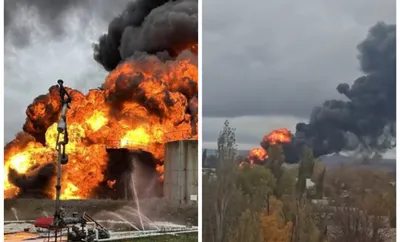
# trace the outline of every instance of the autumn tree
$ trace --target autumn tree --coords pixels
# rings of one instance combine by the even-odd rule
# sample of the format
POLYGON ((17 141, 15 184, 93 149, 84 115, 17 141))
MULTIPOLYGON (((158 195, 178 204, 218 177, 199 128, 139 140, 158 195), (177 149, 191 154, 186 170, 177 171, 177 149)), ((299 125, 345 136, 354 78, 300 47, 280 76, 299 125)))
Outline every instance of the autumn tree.
POLYGON ((261 216, 261 227, 263 235, 264 242, 286 242, 290 241, 292 227, 292 223, 285 220, 283 210, 283 205, 281 201, 277 199, 272 195, 269 199, 270 208, 270 212, 265 211, 261 216))

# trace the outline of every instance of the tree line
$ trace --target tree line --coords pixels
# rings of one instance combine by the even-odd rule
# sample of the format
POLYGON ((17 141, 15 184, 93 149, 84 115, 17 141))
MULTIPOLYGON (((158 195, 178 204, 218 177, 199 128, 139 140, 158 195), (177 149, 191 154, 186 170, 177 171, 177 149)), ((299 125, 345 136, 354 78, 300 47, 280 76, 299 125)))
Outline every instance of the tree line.
MULTIPOLYGON (((272 145, 268 151, 269 157, 264 165, 238 167, 241 158, 237 157, 235 130, 227 120, 218 138, 217 165, 215 171, 203 173, 203 240, 213 242, 322 242, 326 241, 355 242, 385 242, 392 237, 389 231, 395 220, 395 187, 389 184, 387 174, 374 174, 374 187, 365 189, 341 178, 338 173, 344 174, 344 170, 349 171, 348 167, 341 167, 336 171, 330 172, 314 157, 311 149, 305 148, 298 165, 294 168, 287 168, 283 165, 285 160, 282 149, 279 145, 272 145), (384 225, 384 221, 387 217, 391 226, 384 225)), ((359 177, 353 174, 352 178, 359 177)))

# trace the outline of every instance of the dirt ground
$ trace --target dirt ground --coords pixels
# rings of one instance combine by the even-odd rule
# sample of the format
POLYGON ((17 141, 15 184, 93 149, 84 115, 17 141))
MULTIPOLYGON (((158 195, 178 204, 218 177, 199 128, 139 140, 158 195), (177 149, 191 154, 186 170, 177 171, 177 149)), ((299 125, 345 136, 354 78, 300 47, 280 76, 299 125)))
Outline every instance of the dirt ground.
MULTIPOLYGON (((170 203, 162 198, 153 198, 140 201, 140 212, 153 221, 167 221, 175 223, 183 224, 190 220, 193 225, 197 225, 197 204, 178 205, 170 203)), ((80 213, 85 212, 97 219, 111 219, 107 214, 107 212, 119 213, 122 216, 126 215, 126 208, 136 208, 136 205, 134 201, 121 200, 96 200, 72 200, 62 201, 62 205, 67 213, 72 216, 72 212, 76 212, 80 213)), ((6 221, 13 220, 17 220, 12 210, 16 211, 19 220, 33 220, 39 217, 47 216, 51 217, 54 212, 54 200, 38 199, 4 199, 4 217, 6 221)))

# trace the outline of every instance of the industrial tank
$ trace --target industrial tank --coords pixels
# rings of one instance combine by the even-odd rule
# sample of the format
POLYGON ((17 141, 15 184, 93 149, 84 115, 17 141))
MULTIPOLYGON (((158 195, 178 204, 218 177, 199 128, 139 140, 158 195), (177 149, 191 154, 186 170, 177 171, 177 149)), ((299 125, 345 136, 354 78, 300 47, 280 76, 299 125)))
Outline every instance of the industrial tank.
POLYGON ((164 169, 164 186, 163 193, 165 198, 169 200, 180 204, 197 203, 198 187, 198 140, 178 140, 180 141, 169 142, 165 144, 164 169))

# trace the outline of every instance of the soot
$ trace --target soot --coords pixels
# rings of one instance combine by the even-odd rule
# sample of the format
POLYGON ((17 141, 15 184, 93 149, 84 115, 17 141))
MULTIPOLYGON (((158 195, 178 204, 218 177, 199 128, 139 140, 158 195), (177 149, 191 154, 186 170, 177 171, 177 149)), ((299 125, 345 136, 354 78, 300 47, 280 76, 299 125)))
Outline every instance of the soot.
POLYGON ((56 173, 54 164, 50 163, 45 165, 31 168, 31 170, 24 174, 20 174, 16 171, 14 169, 10 169, 8 177, 10 182, 21 190, 18 195, 18 198, 51 198, 44 192, 49 189, 51 178, 55 176, 56 173))

